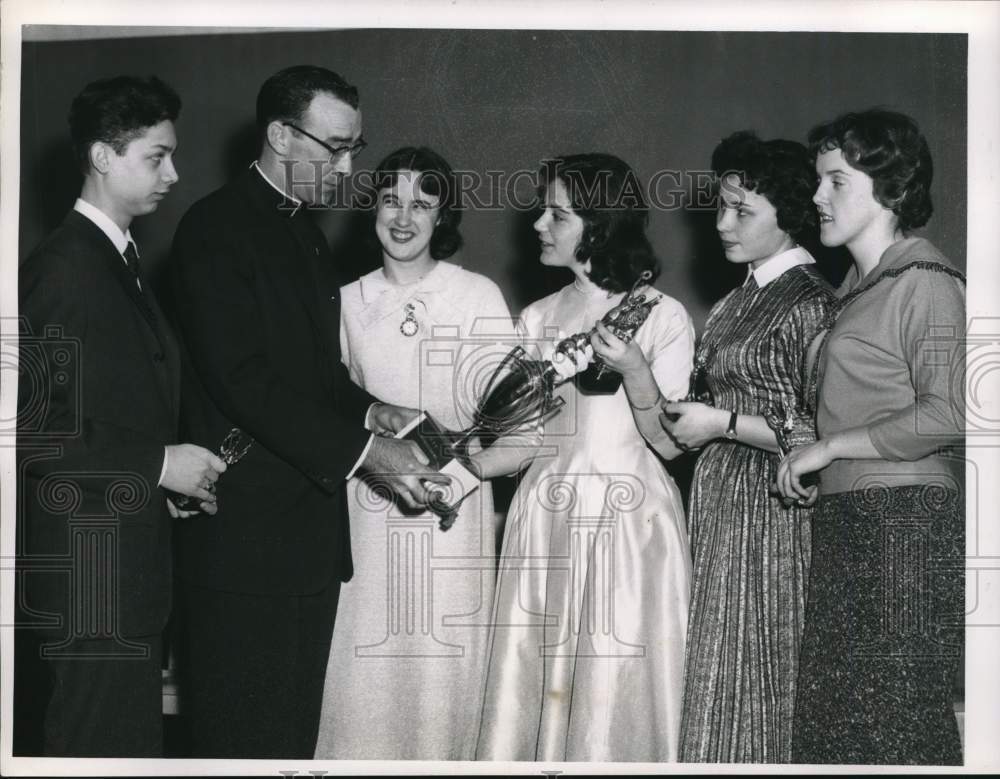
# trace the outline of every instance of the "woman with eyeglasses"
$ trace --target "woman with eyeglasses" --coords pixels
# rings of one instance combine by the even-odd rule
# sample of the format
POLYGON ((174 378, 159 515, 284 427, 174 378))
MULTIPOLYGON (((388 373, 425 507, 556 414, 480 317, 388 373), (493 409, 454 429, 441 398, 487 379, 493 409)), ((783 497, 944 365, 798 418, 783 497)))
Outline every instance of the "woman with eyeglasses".
MULTIPOLYGON (((489 482, 485 481, 462 502, 450 528, 443 533, 435 514, 408 512, 381 488, 376 477, 351 479, 348 486, 354 576, 342 588, 326 676, 322 714, 315 756, 320 759, 472 760, 477 732, 487 624, 493 593, 497 527, 489 482)), ((446 429, 465 429, 488 375, 512 345, 514 334, 511 316, 497 284, 450 261, 461 245, 458 192, 450 164, 429 148, 404 147, 388 155, 374 170, 373 232, 381 252, 381 266, 342 289, 341 344, 343 359, 354 381, 384 401, 427 411, 446 429)), ((514 438, 474 456, 476 477, 483 479, 516 469, 521 457, 514 438)))
POLYGON ((818 502, 813 521, 813 563, 806 614, 793 733, 793 760, 805 763, 958 765, 963 759, 951 694, 962 651, 964 603, 964 509, 961 461, 951 450, 964 442, 964 278, 933 244, 911 233, 930 219, 932 162, 927 142, 910 116, 875 109, 843 115, 810 131, 809 141, 820 183, 815 194, 823 245, 847 247, 854 262, 838 292, 837 314, 810 350, 812 382, 817 390, 816 422, 820 440, 792 450, 779 467, 778 486, 787 499, 818 502), (804 475, 819 472, 819 485, 803 484, 804 475))
MULTIPOLYGON (((675 761, 681 696, 690 564, 680 492, 642 436, 642 428, 665 435, 656 422, 658 397, 682 398, 691 366, 695 331, 681 303, 648 287, 659 267, 645 233, 648 215, 636 174, 620 158, 605 154, 580 154, 551 160, 542 170, 543 215, 535 222, 543 265, 565 268, 573 280, 559 291, 528 306, 521 315, 527 343, 547 342, 554 332, 586 333, 633 288, 655 304, 633 339, 648 366, 637 383, 626 378, 623 386, 603 386, 593 369, 555 390, 566 406, 545 424, 543 444, 514 496, 505 527, 489 651, 489 665, 477 759, 494 760, 583 761, 675 761)), ((621 344, 606 327, 593 336, 621 344)), ((679 452, 668 444, 662 451, 669 457, 679 452)))

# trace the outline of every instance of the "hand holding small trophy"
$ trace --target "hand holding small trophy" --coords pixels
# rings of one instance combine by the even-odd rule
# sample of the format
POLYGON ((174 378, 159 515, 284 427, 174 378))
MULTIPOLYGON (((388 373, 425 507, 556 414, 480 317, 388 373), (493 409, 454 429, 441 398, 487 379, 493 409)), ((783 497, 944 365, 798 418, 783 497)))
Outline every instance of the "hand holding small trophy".
MULTIPOLYGON (((228 466, 235 464, 245 455, 255 440, 239 428, 234 427, 228 433, 219 448, 218 455, 228 466)), ((188 512, 198 512, 200 502, 199 498, 167 490, 168 497, 177 509, 188 512)), ((214 494, 215 490, 215 483, 210 483, 207 489, 214 494)))
MULTIPOLYGON (((708 406, 714 406, 714 399, 707 381, 707 372, 715 357, 715 346, 710 343, 704 343, 697 349, 694 360, 693 368, 690 375, 688 392, 684 398, 684 402, 692 402, 701 403, 708 406)), ((677 422, 680 417, 679 413, 672 413, 666 409, 668 401, 664 400, 661 404, 661 414, 669 423, 677 422)))
POLYGON ((707 381, 707 373, 715 358, 716 350, 712 343, 703 343, 696 353, 693 368, 690 379, 688 395, 685 400, 692 402, 698 402, 714 407, 714 399, 707 381))

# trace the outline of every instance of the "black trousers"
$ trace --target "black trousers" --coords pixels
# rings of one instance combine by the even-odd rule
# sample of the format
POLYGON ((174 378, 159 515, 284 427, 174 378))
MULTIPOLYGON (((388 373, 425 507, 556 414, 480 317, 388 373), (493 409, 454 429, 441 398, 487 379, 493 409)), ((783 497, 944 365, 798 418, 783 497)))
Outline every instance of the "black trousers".
POLYGON ((187 719, 191 734, 192 757, 221 758, 282 758, 311 759, 315 749, 327 662, 341 582, 333 580, 324 591, 311 595, 256 595, 216 591, 181 582, 178 595, 178 666, 181 715, 187 719))
POLYGON ((27 756, 134 758, 161 757, 163 749, 162 688, 162 639, 160 635, 119 640, 109 639, 80 640, 72 645, 73 656, 45 657, 42 650, 56 645, 57 641, 21 633, 16 642, 14 698, 14 754, 27 756))

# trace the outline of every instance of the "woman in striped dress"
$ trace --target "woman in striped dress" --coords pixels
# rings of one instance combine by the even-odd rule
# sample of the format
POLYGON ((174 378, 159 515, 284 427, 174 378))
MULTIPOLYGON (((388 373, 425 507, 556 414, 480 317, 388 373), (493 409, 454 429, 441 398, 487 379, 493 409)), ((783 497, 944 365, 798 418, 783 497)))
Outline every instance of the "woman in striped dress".
POLYGON ((712 164, 720 182, 717 228, 729 262, 748 265, 747 281, 712 308, 695 358, 707 381, 711 402, 665 403, 661 422, 681 447, 704 448, 695 467, 688 518, 693 567, 679 756, 683 762, 788 762, 799 647, 810 558, 809 509, 796 505, 787 506, 770 494, 779 462, 783 429, 777 419, 793 419, 803 400, 802 357, 835 297, 797 240, 816 221, 811 199, 816 180, 806 148, 786 140, 762 141, 750 132, 739 132, 724 140, 713 152, 712 164))

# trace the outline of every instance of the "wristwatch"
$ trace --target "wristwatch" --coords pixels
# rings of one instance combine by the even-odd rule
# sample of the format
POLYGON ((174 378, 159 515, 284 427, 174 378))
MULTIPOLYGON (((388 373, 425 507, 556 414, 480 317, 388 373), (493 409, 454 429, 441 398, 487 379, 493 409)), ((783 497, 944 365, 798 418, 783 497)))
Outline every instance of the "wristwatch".
POLYGON ((730 417, 727 429, 725 431, 724 436, 730 439, 735 439, 737 435, 736 425, 738 416, 736 411, 732 411, 730 417))

